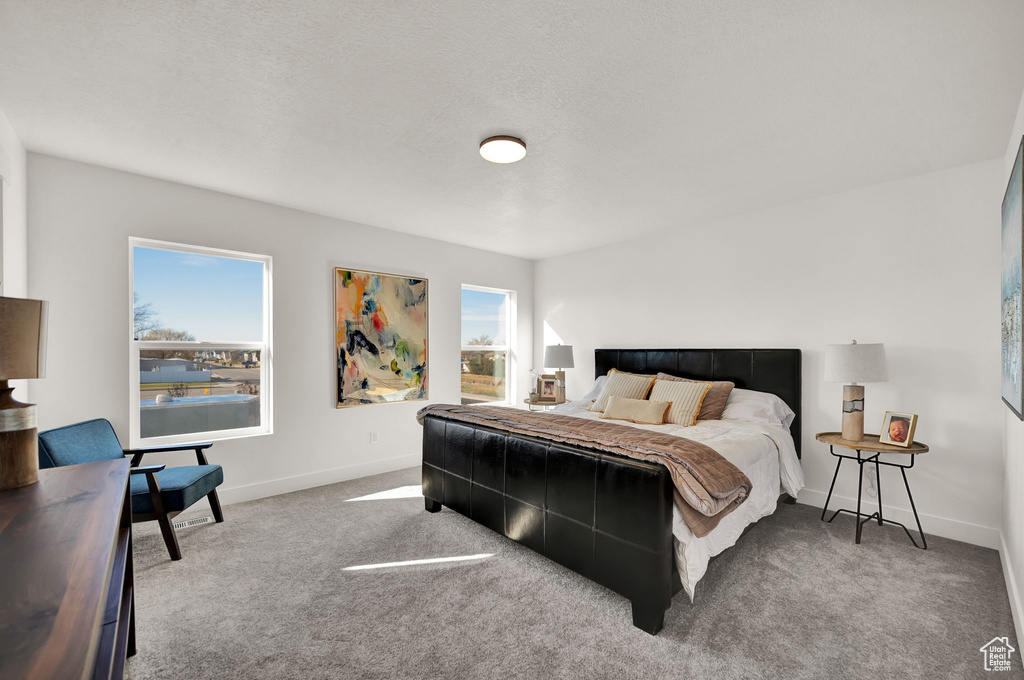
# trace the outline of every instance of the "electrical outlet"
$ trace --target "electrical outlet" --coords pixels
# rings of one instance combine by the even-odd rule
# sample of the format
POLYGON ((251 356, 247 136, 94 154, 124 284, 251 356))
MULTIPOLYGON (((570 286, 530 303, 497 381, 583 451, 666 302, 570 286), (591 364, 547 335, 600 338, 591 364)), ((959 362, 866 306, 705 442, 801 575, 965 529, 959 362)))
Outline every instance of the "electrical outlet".
POLYGON ((370 443, 371 445, 379 443, 379 436, 378 431, 370 431, 370 443))

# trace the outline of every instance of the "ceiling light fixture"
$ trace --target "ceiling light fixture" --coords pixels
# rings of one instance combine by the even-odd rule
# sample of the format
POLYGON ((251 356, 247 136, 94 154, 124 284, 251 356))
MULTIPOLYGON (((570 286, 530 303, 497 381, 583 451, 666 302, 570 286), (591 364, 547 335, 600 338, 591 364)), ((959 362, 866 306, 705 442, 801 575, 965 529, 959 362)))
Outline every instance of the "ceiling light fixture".
POLYGON ((480 143, 480 154, 484 159, 494 163, 512 163, 520 160, 526 156, 526 145, 520 138, 504 135, 488 137, 480 143))

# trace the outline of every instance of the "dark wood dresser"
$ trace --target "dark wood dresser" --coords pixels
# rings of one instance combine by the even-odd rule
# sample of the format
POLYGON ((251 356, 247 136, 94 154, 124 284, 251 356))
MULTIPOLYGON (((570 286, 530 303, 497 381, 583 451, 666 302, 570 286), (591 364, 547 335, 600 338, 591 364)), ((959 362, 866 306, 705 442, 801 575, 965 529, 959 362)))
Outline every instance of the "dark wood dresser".
POLYGON ((0 493, 0 677, 5 680, 44 679, 121 678, 126 657, 135 653, 135 640, 129 463, 127 459, 98 462, 41 470, 37 484, 0 493))

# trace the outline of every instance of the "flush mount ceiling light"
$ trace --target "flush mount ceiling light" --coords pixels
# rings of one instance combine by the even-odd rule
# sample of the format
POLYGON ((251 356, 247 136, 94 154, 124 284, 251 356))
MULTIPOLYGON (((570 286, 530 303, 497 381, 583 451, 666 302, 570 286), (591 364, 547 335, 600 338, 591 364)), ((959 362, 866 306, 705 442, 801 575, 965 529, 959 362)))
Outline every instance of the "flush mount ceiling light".
POLYGON ((500 135, 487 138, 480 143, 480 154, 484 159, 494 163, 512 163, 521 160, 526 154, 526 145, 522 140, 512 136, 500 135))

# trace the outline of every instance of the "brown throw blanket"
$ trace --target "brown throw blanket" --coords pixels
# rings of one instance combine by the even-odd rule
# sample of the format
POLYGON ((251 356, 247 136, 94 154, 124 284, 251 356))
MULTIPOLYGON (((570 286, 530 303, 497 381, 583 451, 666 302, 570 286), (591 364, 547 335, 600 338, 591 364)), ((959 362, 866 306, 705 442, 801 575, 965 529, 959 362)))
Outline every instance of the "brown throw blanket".
POLYGON ((751 482, 744 473, 708 446, 678 436, 644 430, 603 420, 597 421, 569 416, 504 407, 433 404, 420 410, 416 417, 422 425, 425 416, 430 415, 456 421, 482 425, 509 432, 533 436, 574 445, 580 445, 645 461, 660 463, 668 469, 675 487, 675 502, 689 528, 698 538, 707 535, 726 516, 746 500, 751 488, 751 482))

